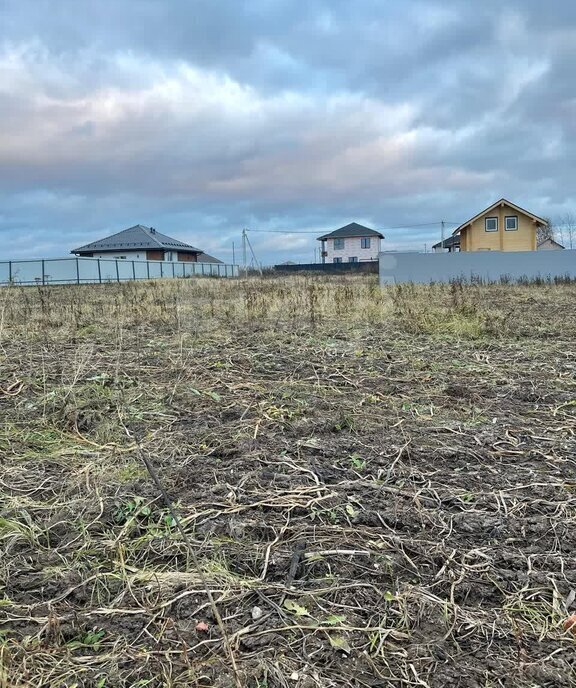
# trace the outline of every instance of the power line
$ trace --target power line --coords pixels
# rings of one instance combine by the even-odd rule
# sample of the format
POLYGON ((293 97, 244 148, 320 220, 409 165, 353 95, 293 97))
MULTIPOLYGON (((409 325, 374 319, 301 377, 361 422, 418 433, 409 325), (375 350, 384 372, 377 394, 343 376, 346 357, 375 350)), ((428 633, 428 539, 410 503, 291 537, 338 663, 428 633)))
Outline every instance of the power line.
POLYGON ((318 229, 317 231, 306 230, 306 231, 299 230, 295 231, 291 230, 274 230, 252 229, 247 229, 246 231, 261 233, 269 233, 292 234, 317 234, 319 233, 318 229))
MULTIPOLYGON (((417 224, 379 228, 383 231, 386 231, 402 229, 413 229, 425 227, 431 227, 445 225, 451 225, 458 226, 462 223, 456 222, 439 221, 437 222, 432 222, 417 224)), ((260 233, 298 234, 318 234, 319 230, 311 231, 313 230, 278 230, 256 229, 250 229, 245 231, 260 233)))

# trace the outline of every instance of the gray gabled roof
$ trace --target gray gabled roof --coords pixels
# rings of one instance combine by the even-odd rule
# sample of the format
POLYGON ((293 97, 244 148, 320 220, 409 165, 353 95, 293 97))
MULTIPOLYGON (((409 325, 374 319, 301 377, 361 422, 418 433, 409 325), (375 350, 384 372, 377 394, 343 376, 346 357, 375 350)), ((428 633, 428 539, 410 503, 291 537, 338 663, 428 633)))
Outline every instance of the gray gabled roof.
POLYGON ((385 237, 382 234, 374 230, 354 222, 353 222, 332 232, 319 237, 318 240, 324 240, 330 238, 362 237, 369 237, 376 236, 382 239, 385 237))
POLYGON ((210 255, 203 252, 201 252, 197 257, 197 262, 202 263, 206 263, 223 264, 223 261, 220 260, 210 255))
POLYGON ((552 238, 548 237, 539 243, 538 242, 537 248, 538 248, 548 243, 549 243, 558 247, 561 249, 565 249, 565 246, 561 244, 552 238))
POLYGON ((201 250, 183 242, 163 234, 154 229, 139 224, 102 239, 95 241, 80 247, 72 250, 71 253, 95 252, 101 251, 136 250, 141 249, 158 250, 159 248, 169 250, 179 249, 191 252, 201 253, 201 250))

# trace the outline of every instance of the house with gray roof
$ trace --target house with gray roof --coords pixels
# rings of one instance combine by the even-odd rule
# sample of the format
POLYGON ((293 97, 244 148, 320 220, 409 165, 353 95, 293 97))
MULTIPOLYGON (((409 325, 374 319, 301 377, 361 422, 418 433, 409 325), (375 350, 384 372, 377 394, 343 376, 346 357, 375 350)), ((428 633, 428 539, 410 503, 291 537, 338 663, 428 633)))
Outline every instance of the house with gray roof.
POLYGON ((354 222, 317 238, 321 243, 321 249, 322 263, 362 262, 367 261, 376 261, 381 248, 381 241, 385 237, 379 232, 354 222))
MULTIPOLYGON (((187 262, 201 262, 199 256, 205 255, 202 250, 161 233, 153 228, 139 224, 102 239, 87 244, 74 249, 70 252, 77 256, 116 259, 172 261, 187 262)), ((218 259, 210 258, 210 263, 218 259)))
POLYGON ((556 241, 552 237, 548 237, 537 244, 537 251, 552 250, 564 250, 565 246, 556 241))
POLYGON ((460 249, 460 235, 454 235, 447 238, 443 241, 437 243, 432 246, 432 250, 435 252, 458 252, 460 249))

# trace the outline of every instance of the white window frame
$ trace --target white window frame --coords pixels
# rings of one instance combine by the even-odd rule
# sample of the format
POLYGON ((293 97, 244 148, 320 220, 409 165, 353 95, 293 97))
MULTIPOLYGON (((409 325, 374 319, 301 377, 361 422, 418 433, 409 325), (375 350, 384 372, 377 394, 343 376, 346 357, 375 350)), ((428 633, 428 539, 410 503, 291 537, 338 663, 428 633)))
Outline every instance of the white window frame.
POLYGON ((498 232, 499 230, 499 219, 496 215, 491 217, 486 217, 485 220, 485 231, 491 233, 498 232), (490 220, 494 220, 495 222, 495 228, 493 229, 488 229, 488 221, 490 220))
POLYGON ((505 216, 505 230, 508 231, 518 231, 519 224, 518 220, 518 216, 505 216), (511 219, 515 220, 515 225, 513 228, 509 228, 508 225, 508 220, 512 220, 511 219))
POLYGON ((334 250, 344 250, 345 248, 345 239, 343 238, 336 238, 332 241, 334 241, 334 250))
POLYGON ((358 261, 358 257, 356 256, 352 256, 348 257, 348 262, 353 263, 359 262, 358 261))
POLYGON ((341 264, 343 262, 342 257, 334 257, 333 259, 333 263, 336 264, 341 264))
POLYGON ((363 237, 362 239, 361 237, 361 249, 370 249, 371 247, 371 238, 367 237, 363 237))

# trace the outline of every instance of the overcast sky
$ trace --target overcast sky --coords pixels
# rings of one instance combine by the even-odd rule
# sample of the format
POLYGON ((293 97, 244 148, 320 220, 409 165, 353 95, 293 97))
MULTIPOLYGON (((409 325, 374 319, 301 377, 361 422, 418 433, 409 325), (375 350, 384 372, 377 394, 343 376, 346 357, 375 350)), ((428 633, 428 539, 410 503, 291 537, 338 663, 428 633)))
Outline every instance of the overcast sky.
MULTIPOLYGON (((541 216, 555 217, 576 208, 576 0, 245 0, 0 0, 0 230, 3 258, 58 256, 78 245, 142 222, 229 261, 232 241, 239 243, 241 229, 325 232, 355 220, 384 231, 387 249, 420 248, 439 239, 439 222, 460 223, 503 196, 541 216)), ((251 240, 262 261, 311 260, 316 245, 313 234, 253 234, 251 240)))

